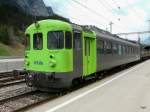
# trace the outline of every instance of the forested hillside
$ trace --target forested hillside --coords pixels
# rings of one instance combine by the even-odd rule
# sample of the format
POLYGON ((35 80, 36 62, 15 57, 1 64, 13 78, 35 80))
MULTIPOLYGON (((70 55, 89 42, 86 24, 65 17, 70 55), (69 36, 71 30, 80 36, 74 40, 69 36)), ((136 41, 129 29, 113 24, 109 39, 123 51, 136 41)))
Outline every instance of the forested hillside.
MULTIPOLYGON (((31 12, 29 12, 29 13, 23 10, 19 7, 18 7, 15 2, 15 5, 10 3, 1 3, 1 0, 0 3, 0 15, 1 13, 0 20, 0 55, 23 55, 24 49, 23 51, 24 37, 24 32, 27 26, 31 24, 32 23, 37 20, 48 19, 60 19, 65 21, 69 21, 68 20, 64 18, 54 14, 50 8, 51 7, 47 8, 45 7, 48 11, 46 12, 50 13, 49 16, 45 15, 47 16, 36 15, 36 16, 31 14, 31 12), (18 50, 18 54, 17 52, 18 50)), ((39 10, 37 14, 40 13, 39 10)), ((41 9, 43 9, 42 7, 41 9)))

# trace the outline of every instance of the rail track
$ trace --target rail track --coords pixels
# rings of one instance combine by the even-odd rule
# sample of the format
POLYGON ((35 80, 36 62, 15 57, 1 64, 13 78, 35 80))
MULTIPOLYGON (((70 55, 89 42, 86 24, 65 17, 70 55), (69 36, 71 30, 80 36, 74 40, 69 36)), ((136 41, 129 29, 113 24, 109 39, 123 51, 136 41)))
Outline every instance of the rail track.
POLYGON ((35 91, 36 89, 28 87, 27 87, 25 83, 18 85, 12 85, 8 87, 2 88, 0 90, 1 91, 0 94, 0 102, 2 102, 6 100, 10 99, 17 96, 25 94, 31 92, 35 91))
POLYGON ((13 73, 11 72, 7 72, 3 73, 0 73, 0 79, 6 77, 14 76, 13 75, 13 73))
POLYGON ((0 103, 0 108, 1 112, 10 112, 19 111, 23 109, 32 105, 32 106, 36 104, 37 106, 37 104, 42 102, 45 101, 53 99, 57 97, 57 95, 43 92, 37 91, 33 91, 35 92, 30 92, 25 94, 10 98, 6 100, 2 100, 0 103))
POLYGON ((26 107, 30 107, 28 106, 36 104, 39 102, 41 102, 51 98, 57 95, 50 95, 47 93, 45 93, 37 91, 36 90, 35 88, 31 88, 26 86, 24 78, 24 75, 22 75, 18 78, 14 77, 14 75, 10 72, 6 73, 0 73, 0 112, 10 112, 17 111, 26 107))
POLYGON ((25 82, 24 75, 20 75, 19 77, 15 77, 13 73, 12 72, 8 72, 6 73, 0 73, 0 88, 5 87, 11 85, 19 84, 20 83, 24 83, 25 82))

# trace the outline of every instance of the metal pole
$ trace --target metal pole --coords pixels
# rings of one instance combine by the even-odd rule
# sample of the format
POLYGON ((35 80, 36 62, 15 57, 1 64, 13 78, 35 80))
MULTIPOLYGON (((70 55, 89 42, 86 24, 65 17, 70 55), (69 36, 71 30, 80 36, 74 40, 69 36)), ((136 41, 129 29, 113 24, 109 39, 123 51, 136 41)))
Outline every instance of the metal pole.
POLYGON ((112 34, 112 27, 113 23, 111 22, 109 23, 110 27, 110 31, 112 34))
POLYGON ((150 20, 146 20, 148 21, 148 31, 150 31, 150 20))
POLYGON ((140 34, 138 34, 138 42, 140 45, 141 41, 140 34))
MULTIPOLYGON (((150 32, 150 20, 148 20, 149 24, 149 29, 148 29, 150 32)), ((150 37, 148 37, 149 38, 150 40, 150 37)))

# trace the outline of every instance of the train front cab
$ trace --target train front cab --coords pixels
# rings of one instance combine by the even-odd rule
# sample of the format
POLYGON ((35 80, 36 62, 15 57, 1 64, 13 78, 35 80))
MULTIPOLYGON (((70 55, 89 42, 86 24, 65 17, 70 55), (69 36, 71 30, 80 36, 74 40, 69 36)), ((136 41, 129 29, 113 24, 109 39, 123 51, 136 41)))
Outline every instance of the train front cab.
POLYGON ((88 32, 84 31, 81 29, 80 31, 76 31, 67 23, 59 21, 52 21, 46 20, 48 21, 44 21, 38 22, 38 25, 34 24, 31 25, 26 31, 26 42, 25 61, 26 77, 26 82, 28 86, 33 86, 41 90, 53 90, 70 87, 75 79, 81 78, 85 78, 96 72, 96 37, 94 33, 92 32, 88 32))
POLYGON ((72 30, 71 25, 65 22, 54 20, 45 20, 43 21, 38 22, 38 27, 34 24, 33 24, 27 29, 26 34, 26 43, 25 60, 25 68, 27 72, 26 79, 26 81, 29 86, 33 86, 40 89, 41 90, 53 89, 53 88, 57 89, 58 88, 64 88, 70 86, 70 83, 72 79, 73 63, 73 51, 72 46, 73 48, 73 41, 72 30))

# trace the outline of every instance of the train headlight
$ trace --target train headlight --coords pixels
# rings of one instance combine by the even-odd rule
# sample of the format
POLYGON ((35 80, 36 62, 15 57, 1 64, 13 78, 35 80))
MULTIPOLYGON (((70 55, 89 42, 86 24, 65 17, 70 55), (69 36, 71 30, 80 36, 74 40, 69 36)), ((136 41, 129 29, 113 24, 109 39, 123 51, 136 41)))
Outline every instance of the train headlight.
POLYGON ((55 67, 56 65, 56 61, 54 60, 50 60, 48 64, 52 67, 55 67))
POLYGON ((30 62, 29 61, 25 61, 25 65, 28 66, 29 66, 30 62))

